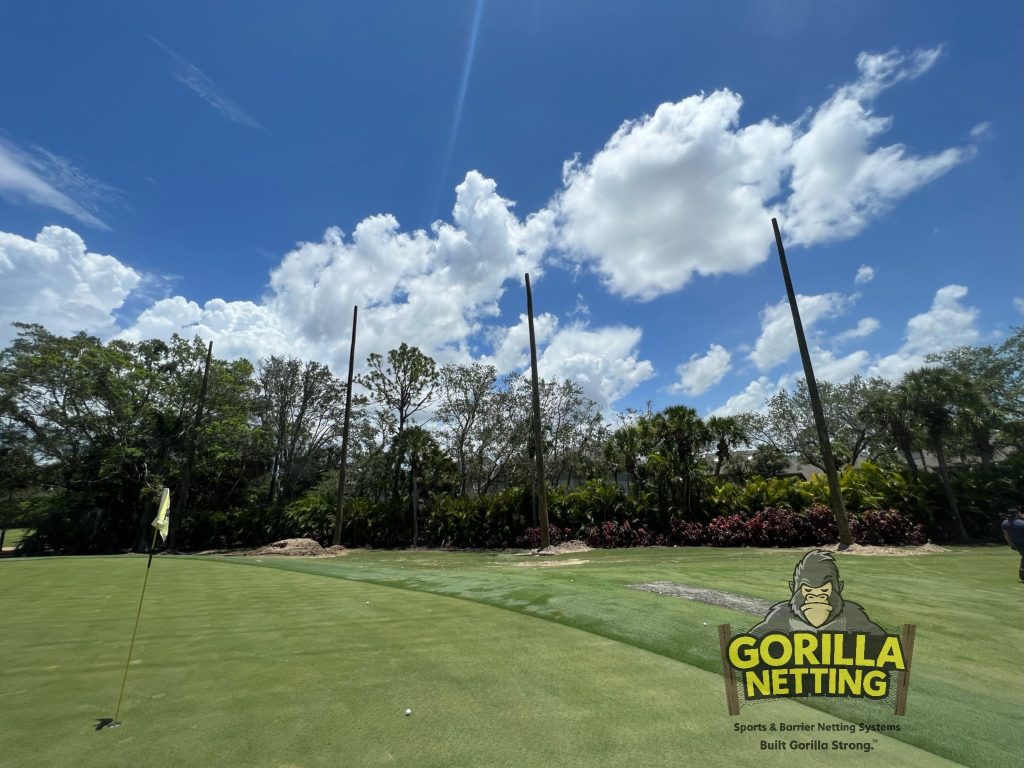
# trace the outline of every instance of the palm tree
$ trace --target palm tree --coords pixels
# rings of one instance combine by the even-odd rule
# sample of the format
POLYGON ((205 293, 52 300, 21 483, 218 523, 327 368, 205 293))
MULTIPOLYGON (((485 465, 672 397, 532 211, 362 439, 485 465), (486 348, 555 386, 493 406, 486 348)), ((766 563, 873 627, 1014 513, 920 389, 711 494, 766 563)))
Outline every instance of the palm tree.
POLYGON ((692 514, 692 493, 694 484, 698 474, 698 460, 712 438, 707 427, 693 408, 679 405, 668 407, 654 416, 651 427, 659 447, 657 452, 664 458, 670 479, 669 487, 681 482, 682 505, 688 517, 692 514))
POLYGON ((641 438, 640 429, 637 425, 625 424, 613 433, 605 446, 605 456, 615 471, 622 465, 627 475, 627 492, 634 493, 638 492, 637 481, 638 460, 641 450, 641 438))
POLYGON ((897 388, 902 406, 919 418, 924 428, 926 446, 934 452, 938 461, 940 478, 945 492, 950 513, 961 541, 965 541, 967 536, 949 479, 945 450, 945 443, 955 431, 957 423, 957 409, 963 398, 964 384, 954 372, 944 367, 918 369, 907 373, 897 388))
POLYGON ((732 449, 748 441, 749 437, 747 426, 741 419, 735 416, 710 416, 705 424, 713 440, 717 443, 716 457, 717 457, 714 473, 715 478, 719 476, 723 463, 728 460, 732 449))
POLYGON ((893 388, 886 382, 876 380, 872 382, 876 389, 865 405, 865 416, 888 434, 906 462, 912 474, 916 475, 918 467, 913 455, 913 450, 920 427, 907 399, 902 391, 893 388))
POLYGON ((418 425, 408 426, 396 437, 394 447, 396 452, 395 461, 400 466, 404 461, 408 461, 410 472, 410 502, 413 527, 413 546, 418 543, 418 503, 419 499, 418 474, 421 457, 430 449, 433 439, 429 431, 418 425))

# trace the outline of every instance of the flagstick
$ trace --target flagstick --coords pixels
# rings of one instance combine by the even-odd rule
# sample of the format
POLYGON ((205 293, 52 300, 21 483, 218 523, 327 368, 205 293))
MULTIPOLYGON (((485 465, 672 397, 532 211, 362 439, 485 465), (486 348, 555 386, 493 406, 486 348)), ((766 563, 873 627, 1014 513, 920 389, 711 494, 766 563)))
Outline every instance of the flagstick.
POLYGON ((109 723, 109 727, 116 727, 121 724, 117 719, 124 692, 133 649, 141 614, 142 607, 155 547, 158 530, 154 527, 153 534, 149 550, 149 555, 146 572, 134 627, 120 691, 112 721, 109 723))

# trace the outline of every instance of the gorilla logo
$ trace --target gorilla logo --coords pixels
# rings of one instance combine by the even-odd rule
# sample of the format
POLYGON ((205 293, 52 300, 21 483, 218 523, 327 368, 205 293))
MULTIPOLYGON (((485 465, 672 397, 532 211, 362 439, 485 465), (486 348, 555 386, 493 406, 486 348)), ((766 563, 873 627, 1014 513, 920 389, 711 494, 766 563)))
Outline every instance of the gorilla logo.
POLYGON ((751 629, 748 634, 760 637, 770 633, 811 632, 861 632, 880 635, 886 634, 882 628, 870 621, 861 605, 842 599, 843 585, 835 561, 831 554, 823 551, 811 551, 806 554, 796 566, 790 586, 791 598, 772 607, 762 622, 751 629))

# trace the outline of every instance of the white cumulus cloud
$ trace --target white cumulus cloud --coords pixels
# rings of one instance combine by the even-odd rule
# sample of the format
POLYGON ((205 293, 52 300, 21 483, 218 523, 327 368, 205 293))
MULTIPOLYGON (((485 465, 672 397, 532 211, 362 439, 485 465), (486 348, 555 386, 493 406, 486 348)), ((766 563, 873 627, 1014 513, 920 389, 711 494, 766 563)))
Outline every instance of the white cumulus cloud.
MULTIPOLYGON (((775 304, 767 306, 760 312, 761 332, 752 350, 748 356, 762 373, 784 362, 798 351, 791 310, 787 298, 775 304)), ((852 302, 852 298, 837 292, 807 296, 798 295, 797 299, 802 325, 807 333, 822 319, 836 316, 846 311, 852 302)))
POLYGON ((546 347, 539 355, 538 366, 539 375, 545 378, 571 378, 579 384, 586 395, 593 399, 606 411, 609 405, 625 395, 654 374, 653 366, 649 361, 639 359, 638 347, 642 334, 640 327, 612 326, 593 329, 581 324, 574 324, 555 333, 546 347))
POLYGON ((82 238, 71 230, 56 226, 47 226, 33 240, 0 231, 0 346, 7 344, 15 336, 11 322, 39 323, 55 334, 72 335, 83 330, 95 335, 108 335, 116 329, 114 313, 141 280, 140 273, 111 256, 88 252, 82 238))
POLYGON ((693 395, 700 395, 719 382, 731 368, 731 354, 723 346, 713 343, 706 354, 702 356, 695 354, 685 363, 679 365, 676 370, 679 380, 668 389, 672 392, 693 395))
MULTIPOLYGON (((864 350, 858 350, 844 356, 838 356, 828 349, 813 349, 811 354, 813 369, 816 380, 839 384, 844 383, 863 371, 864 367, 870 361, 870 354, 864 350)), ((803 378, 801 370, 800 377, 803 378)))
POLYGON ((570 161, 564 171, 564 189, 554 204, 560 216, 562 244, 580 260, 593 260, 613 293, 645 300, 682 287, 695 274, 742 273, 764 260, 767 250, 766 223, 770 217, 764 201, 778 192, 793 129, 767 121, 739 128, 740 96, 730 91, 718 91, 660 105, 653 115, 624 123, 590 162, 570 161))
POLYGON ((969 293, 966 287, 958 285, 948 285, 938 290, 928 311, 914 316, 908 321, 903 343, 896 353, 877 359, 868 371, 870 375, 897 380, 907 371, 923 365, 925 355, 975 343, 980 337, 977 322, 979 312, 976 308, 964 306, 960 301, 969 293))
POLYGON ((773 382, 766 376, 761 376, 757 379, 752 381, 740 392, 732 396, 721 406, 711 411, 709 416, 726 416, 749 412, 753 413, 764 412, 766 401, 779 390, 780 386, 777 382, 773 382))
POLYGON ((875 275, 875 271, 872 267, 865 265, 861 265, 858 269, 854 281, 856 285, 865 284, 872 281, 875 275))
POLYGON ((340 366, 346 365, 353 304, 359 306, 358 346, 360 360, 372 351, 383 353, 405 341, 442 361, 470 359, 470 338, 484 329, 484 320, 498 315, 498 302, 510 280, 518 290, 526 271, 540 277, 540 258, 549 239, 551 213, 543 211, 520 221, 512 211, 512 203, 497 194, 495 182, 474 171, 457 187, 452 223, 437 222, 432 231, 403 232, 392 215, 371 216, 357 224, 349 240, 339 228, 329 228, 321 241, 298 244, 271 272, 268 293, 259 303, 215 299, 200 307, 180 296, 155 303, 122 335, 133 340, 158 332, 200 333, 215 341, 215 347, 254 359, 267 354, 289 351, 340 366))
POLYGON ((860 319, 854 328, 847 330, 836 335, 835 342, 842 342, 854 339, 867 337, 872 334, 880 328, 880 323, 876 318, 870 317, 860 319))
POLYGON ((901 143, 875 147, 876 140, 891 127, 891 119, 874 115, 870 105, 875 96, 896 83, 918 77, 933 66, 941 51, 935 48, 904 55, 896 51, 880 54, 862 53, 857 59, 858 79, 841 87, 808 117, 785 123, 774 118, 743 126, 739 117, 743 98, 728 89, 692 96, 676 103, 663 103, 651 114, 624 123, 588 163, 577 157, 565 165, 562 188, 550 206, 558 213, 560 244, 572 260, 592 265, 612 293, 645 301, 683 287, 693 276, 745 272, 767 259, 772 240, 768 220, 778 214, 789 242, 804 245, 852 237, 901 198, 972 156, 974 147, 951 148, 929 155, 913 155, 901 143))

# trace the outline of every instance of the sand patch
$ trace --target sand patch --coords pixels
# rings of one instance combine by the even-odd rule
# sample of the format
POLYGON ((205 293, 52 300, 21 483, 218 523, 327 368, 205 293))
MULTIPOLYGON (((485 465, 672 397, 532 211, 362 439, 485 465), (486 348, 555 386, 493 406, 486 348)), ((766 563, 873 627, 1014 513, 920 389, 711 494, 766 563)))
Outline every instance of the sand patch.
POLYGON ((512 567, 556 567, 578 565, 586 564, 590 560, 582 559, 569 559, 565 560, 534 560, 523 562, 510 563, 501 565, 508 565, 512 567))
POLYGON ((847 550, 839 551, 837 544, 820 547, 820 549, 842 555, 850 554, 854 555, 877 556, 881 555, 892 556, 909 556, 946 553, 950 553, 949 549, 930 543, 917 546, 882 546, 853 544, 847 550))
POLYGON ((701 602, 731 609, 763 617, 774 603, 767 601, 717 590, 695 587, 664 581, 635 584, 627 585, 629 588, 701 602))

